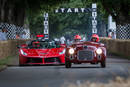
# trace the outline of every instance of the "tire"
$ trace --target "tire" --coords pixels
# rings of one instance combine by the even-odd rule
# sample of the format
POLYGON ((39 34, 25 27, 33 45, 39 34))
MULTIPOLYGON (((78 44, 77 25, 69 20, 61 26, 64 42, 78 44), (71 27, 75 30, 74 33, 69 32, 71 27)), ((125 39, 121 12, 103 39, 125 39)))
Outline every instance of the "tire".
POLYGON ((71 64, 72 66, 71 62, 67 61, 65 63, 65 67, 67 68, 71 68, 71 64))
POLYGON ((106 61, 105 60, 101 62, 101 68, 105 68, 106 66, 106 61))
POLYGON ((22 64, 19 64, 20 67, 21 65, 21 67, 26 65, 22 64))

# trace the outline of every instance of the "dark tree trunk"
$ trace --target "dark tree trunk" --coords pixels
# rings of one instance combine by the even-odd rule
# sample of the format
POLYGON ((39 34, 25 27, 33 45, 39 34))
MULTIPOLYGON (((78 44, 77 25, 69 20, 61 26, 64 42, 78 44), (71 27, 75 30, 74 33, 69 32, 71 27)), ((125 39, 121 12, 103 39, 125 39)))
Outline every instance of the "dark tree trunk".
POLYGON ((1 0, 0 3, 0 20, 2 21, 6 21, 4 20, 5 14, 5 8, 4 10, 5 5, 7 2, 7 0, 1 0))
POLYGON ((10 24, 14 24, 19 26, 23 26, 24 25, 25 15, 25 5, 22 4, 23 5, 19 6, 21 3, 19 2, 21 1, 13 0, 0 0, 0 22, 9 23, 10 24))
POLYGON ((23 26, 25 18, 25 9, 23 8, 15 8, 14 13, 14 24, 21 26, 23 26))
POLYGON ((106 11, 107 13, 112 15, 113 19, 115 20, 118 25, 123 25, 130 24, 130 17, 129 13, 130 9, 129 11, 130 7, 130 6, 127 0, 125 3, 125 0, 120 1, 120 4, 118 8, 116 5, 116 4, 110 6, 110 2, 108 5, 107 0, 101 0, 101 3, 103 7, 106 11))

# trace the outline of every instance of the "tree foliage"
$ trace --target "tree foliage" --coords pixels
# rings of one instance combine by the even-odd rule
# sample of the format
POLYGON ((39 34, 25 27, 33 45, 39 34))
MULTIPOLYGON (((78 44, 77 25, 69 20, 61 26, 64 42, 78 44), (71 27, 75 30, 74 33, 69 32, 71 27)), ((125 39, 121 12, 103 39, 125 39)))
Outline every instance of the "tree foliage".
MULTIPOLYGON (((50 36, 53 37, 59 37, 65 35, 63 36, 70 35, 72 37, 73 35, 78 34, 86 34, 88 38, 90 36, 91 36, 92 29, 91 20, 92 20, 91 16, 91 12, 89 13, 54 13, 54 9, 52 9, 49 13, 49 28, 50 36)), ((90 0, 89 2, 85 4, 82 0, 70 0, 70 2, 65 3, 61 4, 55 8, 55 9, 58 8, 91 8, 92 3, 90 0)), ((39 32, 43 33, 43 16, 42 12, 38 15, 37 16, 39 17, 30 18, 30 30, 31 28, 32 32, 35 32, 36 34, 36 29, 38 33, 39 32)), ((102 15, 99 9, 98 11, 98 21, 100 21, 105 20, 102 17, 102 15)))
MULTIPOLYGON (((105 14, 111 14, 114 19, 115 20, 117 24, 122 24, 122 25, 126 24, 130 24, 130 0, 91 0, 98 3, 103 7, 103 8, 105 12, 105 14)), ((84 0, 87 1, 89 0, 84 0)))
POLYGON ((5 22, 14 24, 22 26, 23 25, 26 18, 30 16, 36 17, 35 16, 38 14, 45 11, 47 12, 52 10, 53 9, 54 9, 60 5, 62 8, 61 4, 64 3, 63 8, 64 6, 69 7, 80 7, 84 6, 87 7, 93 2, 97 2, 98 6, 101 8, 100 10, 107 18, 108 14, 111 14, 116 22, 119 24, 125 24, 130 23, 130 0, 82 0, 83 3, 80 3, 81 0, 0 0, 0 22, 5 22))
POLYGON ((67 0, 0 0, 0 22, 4 22, 13 24, 21 26, 25 25, 24 24, 24 22, 27 17, 28 16, 33 14, 34 15, 38 14, 41 9, 44 9, 44 11, 47 11, 53 7, 54 7, 64 2, 69 1, 67 0))

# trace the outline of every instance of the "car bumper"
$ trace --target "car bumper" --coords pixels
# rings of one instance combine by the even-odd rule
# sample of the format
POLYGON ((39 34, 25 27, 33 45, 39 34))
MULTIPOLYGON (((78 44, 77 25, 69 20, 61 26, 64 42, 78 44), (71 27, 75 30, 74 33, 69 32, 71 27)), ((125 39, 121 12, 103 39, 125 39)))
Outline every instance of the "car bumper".
POLYGON ((57 56, 49 57, 43 58, 45 57, 41 58, 43 57, 29 57, 20 55, 19 58, 19 64, 22 65, 44 65, 57 64, 65 64, 65 59, 64 55, 57 56))
POLYGON ((107 58, 103 57, 100 59, 99 60, 96 56, 95 58, 92 59, 94 60, 80 60, 76 58, 74 59, 66 58, 66 60, 72 63, 96 63, 104 61, 104 60, 107 58))

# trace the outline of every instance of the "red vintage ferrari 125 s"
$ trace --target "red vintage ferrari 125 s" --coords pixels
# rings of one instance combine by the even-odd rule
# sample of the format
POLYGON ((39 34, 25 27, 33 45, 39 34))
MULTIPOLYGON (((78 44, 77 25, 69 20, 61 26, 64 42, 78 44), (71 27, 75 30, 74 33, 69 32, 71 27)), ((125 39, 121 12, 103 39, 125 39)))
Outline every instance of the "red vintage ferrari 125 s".
POLYGON ((72 63, 76 64, 87 63, 96 64, 100 63, 102 68, 106 67, 106 48, 104 44, 96 42, 88 41, 86 42, 78 42, 74 43, 68 47, 67 47, 66 51, 65 55, 66 53, 65 60, 65 64, 66 68, 71 68, 72 63))

